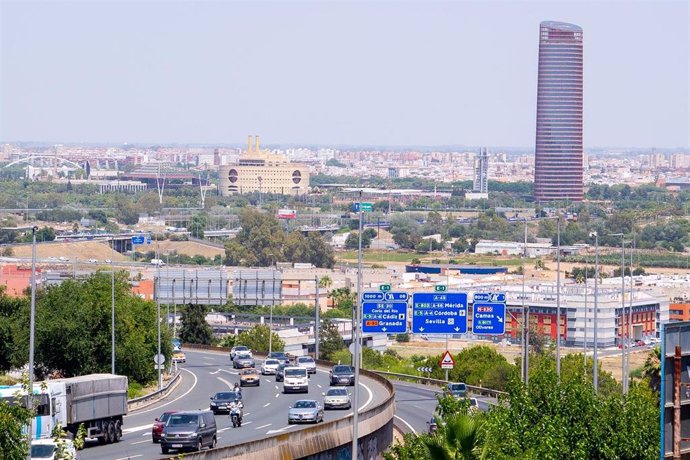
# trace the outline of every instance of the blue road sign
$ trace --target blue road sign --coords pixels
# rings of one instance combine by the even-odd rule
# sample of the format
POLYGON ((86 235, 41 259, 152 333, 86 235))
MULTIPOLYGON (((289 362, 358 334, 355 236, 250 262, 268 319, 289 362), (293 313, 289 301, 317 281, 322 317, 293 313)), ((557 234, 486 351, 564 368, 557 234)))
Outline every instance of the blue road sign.
POLYGON ((503 335, 505 332, 505 318, 506 312, 505 293, 490 293, 486 294, 474 294, 472 329, 474 334, 483 335, 503 335))
POLYGON ((389 302, 384 301, 380 302, 362 302, 362 328, 363 332, 374 333, 404 333, 407 329, 407 302, 389 302))
POLYGON ((475 293, 473 296, 473 301, 476 302, 504 303, 506 303, 505 293, 475 293))
POLYGON ((467 293, 445 293, 414 293, 412 304, 412 333, 438 334, 461 334, 467 332, 467 293))
POLYGON ((364 292, 362 295, 362 301, 375 301, 398 302, 408 302, 409 294, 405 292, 364 292))
POLYGON ((145 244, 145 236, 143 235, 134 235, 136 236, 132 236, 131 241, 132 244, 135 245, 141 245, 145 244))
POLYGON ((148 234, 146 238, 146 244, 151 244, 152 242, 152 238, 151 234, 148 234))

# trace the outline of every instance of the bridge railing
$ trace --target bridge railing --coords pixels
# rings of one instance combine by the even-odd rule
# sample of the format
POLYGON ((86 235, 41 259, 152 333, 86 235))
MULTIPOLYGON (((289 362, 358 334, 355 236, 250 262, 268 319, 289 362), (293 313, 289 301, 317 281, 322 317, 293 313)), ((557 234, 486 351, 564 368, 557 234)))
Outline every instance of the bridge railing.
MULTIPOLYGON (((370 371, 384 377, 397 380, 415 383, 431 385, 442 387, 450 383, 454 383, 444 380, 406 374, 402 374, 383 371, 370 371)), ((474 385, 466 385, 468 392, 473 394, 492 397, 497 399, 503 396, 507 396, 506 392, 501 391, 474 385)))

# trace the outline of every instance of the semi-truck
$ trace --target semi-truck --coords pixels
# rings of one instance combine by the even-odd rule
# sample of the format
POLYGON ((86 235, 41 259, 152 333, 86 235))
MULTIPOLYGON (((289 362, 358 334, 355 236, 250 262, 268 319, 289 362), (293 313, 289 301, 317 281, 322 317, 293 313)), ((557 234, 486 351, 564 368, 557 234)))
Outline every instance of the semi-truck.
MULTIPOLYGON (((122 435, 123 416, 127 414, 127 399, 128 381, 126 376, 107 374, 91 374, 82 376, 49 380, 35 383, 33 387, 36 415, 32 421, 32 439, 51 438, 54 427, 59 423, 64 430, 76 436, 81 424, 85 425, 86 439, 96 439, 102 444, 118 442, 122 435)), ((26 406, 26 392, 21 385, 0 386, 0 399, 12 404, 19 401, 26 406)))

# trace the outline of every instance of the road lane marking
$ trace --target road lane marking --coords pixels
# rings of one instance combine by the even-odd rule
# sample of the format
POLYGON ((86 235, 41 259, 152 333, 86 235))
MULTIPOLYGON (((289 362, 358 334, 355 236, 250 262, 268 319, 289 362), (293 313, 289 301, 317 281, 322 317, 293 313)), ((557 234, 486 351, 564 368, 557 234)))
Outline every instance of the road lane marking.
POLYGON ((151 429, 153 424, 149 422, 149 424, 139 426, 125 429, 122 430, 123 434, 126 434, 140 431, 148 429, 151 429))
POLYGON ((256 429, 254 430, 258 430, 260 429, 265 428, 272 425, 271 423, 267 424, 254 428, 256 429))
POLYGON ((141 457, 144 455, 140 454, 138 455, 134 455, 126 457, 124 457, 116 459, 117 460, 127 460, 135 458, 141 457))
POLYGON ((130 443, 131 445, 135 445, 149 442, 152 442, 148 440, 144 440, 142 441, 141 441, 130 443))
POLYGON ((359 385, 360 385, 366 389, 369 395, 369 397, 365 404, 359 407, 359 411, 362 411, 366 406, 370 404, 373 399, 373 393, 369 387, 364 384, 360 382, 359 381, 359 385))
POLYGON ((217 430, 218 433, 226 431, 230 429, 232 427, 227 427, 225 428, 224 428, 217 430))
POLYGON ((215 375, 219 373, 220 371, 221 373, 221 369, 217 369, 216 371, 212 372, 210 372, 211 375, 215 375))
POLYGON ((279 386, 275 385, 275 389, 278 390, 279 388, 279 386))
POLYGON ((243 414, 245 417, 250 415, 252 414, 248 412, 243 414))
POLYGON ((289 425, 280 429, 274 430, 270 430, 266 432, 267 435, 276 433, 280 433, 292 428, 296 427, 296 425, 289 425))
POLYGON ((410 429, 413 434, 417 434, 416 430, 406 421, 402 418, 397 415, 395 415, 393 416, 402 422, 410 429))
POLYGON ((249 421, 247 422, 243 422, 243 425, 248 425, 253 423, 253 421, 249 421))
POLYGON ((318 384, 316 385, 320 388, 323 388, 322 385, 318 384))
POLYGON ((239 375, 239 372, 224 370, 226 369, 218 369, 222 372, 223 372, 233 375, 239 375))
POLYGON ((269 402, 267 403, 262 407, 266 407, 270 405, 272 403, 269 402))
POLYGON ((197 384, 198 380, 196 374, 189 370, 181 367, 181 370, 190 373, 194 378, 194 382, 190 389, 183 394, 173 400, 161 405, 155 407, 151 409, 140 411, 133 411, 133 414, 125 415, 124 417, 132 416, 159 410, 161 408, 173 403, 182 398, 186 396, 192 391, 193 391, 197 384))
POLYGON ((265 379, 266 382, 271 383, 271 380, 269 379, 265 379))
POLYGON ((276 393, 275 397, 278 398, 280 394, 281 393, 276 393))
POLYGON ((212 366, 213 365, 212 363, 204 362, 203 364, 208 366, 212 366))
POLYGON ((225 379, 221 377, 217 377, 217 379, 226 384, 231 389, 235 388, 234 387, 234 385, 232 383, 225 379))

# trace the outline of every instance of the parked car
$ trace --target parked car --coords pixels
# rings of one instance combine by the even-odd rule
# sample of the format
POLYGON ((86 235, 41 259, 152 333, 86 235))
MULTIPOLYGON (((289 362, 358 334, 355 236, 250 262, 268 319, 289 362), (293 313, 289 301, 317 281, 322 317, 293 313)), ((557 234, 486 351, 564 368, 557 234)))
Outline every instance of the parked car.
POLYGON ((352 367, 348 365, 336 365, 329 371, 330 385, 347 385, 351 386, 354 385, 355 376, 354 375, 354 371, 352 367))
POLYGON ((255 362, 253 358, 250 354, 242 352, 243 353, 237 353, 233 361, 233 368, 237 369, 250 368, 255 367, 255 362))
POLYGON ((349 409, 352 407, 352 403, 350 393, 344 388, 329 388, 327 392, 323 393, 324 399, 324 409, 349 409))
POLYGON ((173 353, 172 362, 175 363, 186 363, 186 356, 184 352, 180 351, 177 351, 173 353))
POLYGON ((467 387, 465 383, 450 383, 446 386, 445 391, 446 393, 456 398, 462 398, 466 397, 467 391, 467 387))
POLYGON ((159 443, 165 424, 169 418, 171 414, 178 412, 176 411, 166 411, 159 417, 155 419, 153 424, 152 431, 152 439, 153 443, 159 443))
POLYGON ((260 376, 256 369, 252 368, 249 368, 240 370, 240 386, 245 386, 249 385, 260 386, 260 376))
POLYGON ((240 392, 229 391, 225 392, 219 392, 210 398, 210 410, 215 414, 222 412, 229 412, 229 406, 231 402, 240 401, 242 397, 240 392))
POLYGON ((299 367, 303 367, 307 370, 309 374, 316 374, 316 364, 314 359, 310 356, 301 356, 296 359, 296 365, 299 367))
POLYGON ((161 437, 161 450, 163 454, 168 454, 171 449, 176 451, 191 450, 201 451, 205 447, 214 448, 217 443, 217 428, 214 414, 209 411, 191 411, 187 412, 179 412, 172 414, 166 424, 161 437))
POLYGON ((281 364, 278 359, 274 359, 268 358, 262 363, 261 368, 261 374, 264 375, 275 374, 277 367, 281 364))
POLYGON ((322 422, 324 417, 324 411, 320 403, 315 400, 298 400, 289 408, 288 415, 288 424, 309 422, 314 423, 322 422))
POLYGON ((249 356, 253 356, 251 351, 248 347, 240 345, 231 348, 230 355, 230 360, 234 360, 237 354, 241 352, 241 353, 245 353, 251 355, 249 356))
POLYGON ((52 438, 35 439, 31 441, 31 453, 30 458, 32 459, 50 460, 66 458, 76 458, 76 450, 72 440, 68 439, 62 439, 59 441, 63 444, 64 454, 56 458, 57 445, 56 441, 52 438))
POLYGON ((290 362, 290 358, 286 353, 282 352, 272 352, 267 355, 267 358, 271 358, 276 359, 282 363, 289 364, 290 362))
POLYGON ((284 379, 284 369, 290 366, 287 364, 281 364, 276 368, 275 377, 276 382, 282 382, 284 379))

